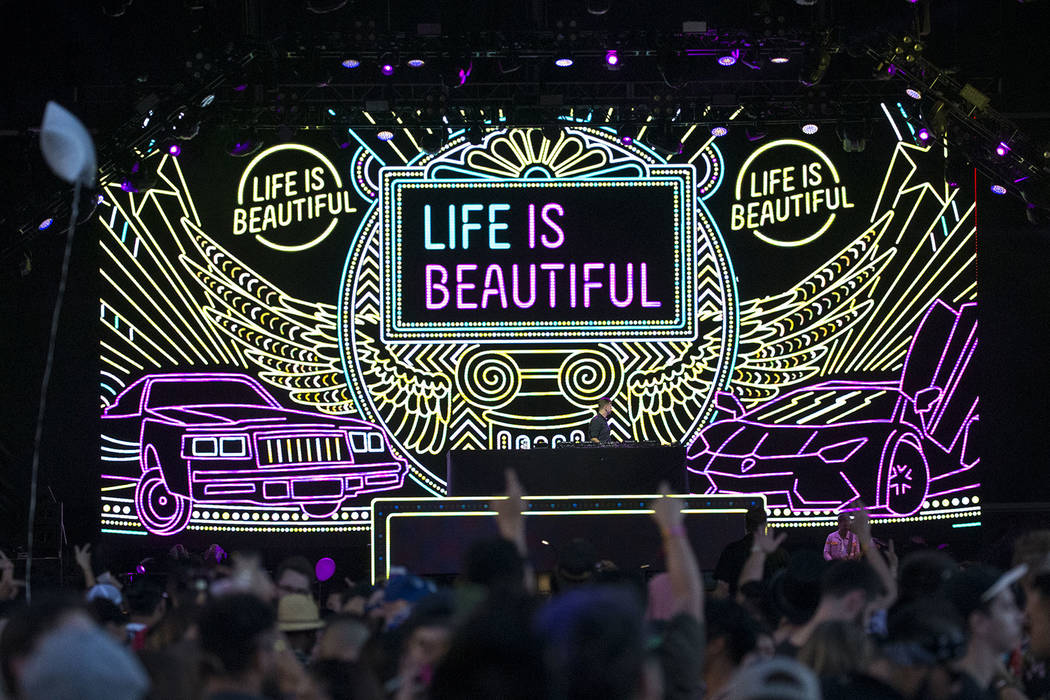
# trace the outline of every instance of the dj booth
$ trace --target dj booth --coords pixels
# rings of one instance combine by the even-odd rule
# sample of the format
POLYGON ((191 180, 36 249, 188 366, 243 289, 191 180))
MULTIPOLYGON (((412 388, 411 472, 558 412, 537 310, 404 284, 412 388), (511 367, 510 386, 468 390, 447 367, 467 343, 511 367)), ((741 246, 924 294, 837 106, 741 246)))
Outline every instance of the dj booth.
POLYGON ((744 514, 749 507, 765 504, 762 496, 722 494, 688 494, 683 446, 620 443, 613 446, 578 446, 525 450, 454 450, 447 454, 448 497, 377 498, 372 501, 372 580, 388 578, 392 567, 402 567, 417 574, 450 575, 460 571, 464 555, 475 540, 498 535, 491 500, 505 491, 504 470, 514 468, 526 492, 524 512, 530 557, 538 571, 552 570, 559 546, 579 536, 592 542, 600 555, 627 569, 662 570, 660 536, 652 517, 651 505, 661 481, 668 481, 685 514, 685 527, 702 568, 712 569, 722 546, 744 534, 744 514))
POLYGON ((447 484, 449 496, 491 496, 505 491, 504 469, 514 469, 526 493, 533 495, 591 495, 656 493, 661 481, 667 481, 674 493, 686 493, 685 448, 680 445, 661 445, 654 443, 617 443, 602 445, 590 443, 565 443, 557 448, 520 450, 450 450, 447 455, 447 484))

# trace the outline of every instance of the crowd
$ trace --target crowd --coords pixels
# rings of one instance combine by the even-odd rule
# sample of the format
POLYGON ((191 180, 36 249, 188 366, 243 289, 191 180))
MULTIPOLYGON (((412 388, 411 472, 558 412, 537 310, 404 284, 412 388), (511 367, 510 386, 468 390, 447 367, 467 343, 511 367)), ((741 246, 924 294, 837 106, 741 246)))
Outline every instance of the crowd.
POLYGON ((2 697, 33 700, 154 698, 228 700, 267 698, 339 699, 681 699, 1050 698, 1050 531, 1028 532, 1014 543, 1013 568, 1002 570, 980 563, 960 563, 937 549, 909 552, 899 562, 892 548, 878 547, 864 504, 856 504, 834 538, 841 556, 795 548, 767 528, 763 510, 747 513, 747 535, 726 547, 714 572, 715 586, 708 594, 685 526, 680 499, 657 498, 652 515, 662 537, 664 571, 655 575, 622 570, 582 539, 562 548, 549 593, 540 594, 526 547, 521 486, 509 471, 506 497, 493 501, 500 537, 472 544, 455 585, 443 587, 407 572, 396 572, 379 585, 344 583, 318 601, 314 569, 304 557, 291 557, 270 575, 251 554, 228 557, 217 546, 198 556, 179 546, 130 577, 113 574, 104 551, 76 548, 86 590, 34 593, 31 604, 23 603, 10 561, 0 556, 2 697))

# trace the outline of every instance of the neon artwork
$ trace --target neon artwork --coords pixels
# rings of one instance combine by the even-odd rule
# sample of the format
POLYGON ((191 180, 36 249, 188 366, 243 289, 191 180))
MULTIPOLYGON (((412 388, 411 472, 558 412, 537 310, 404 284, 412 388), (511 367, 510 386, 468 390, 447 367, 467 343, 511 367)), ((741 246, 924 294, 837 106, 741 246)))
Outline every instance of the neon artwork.
POLYGON ((435 154, 412 149, 425 131, 402 123, 397 142, 383 145, 351 128, 346 150, 297 143, 259 153, 248 163, 226 159, 229 208, 216 210, 215 197, 194 197, 214 175, 162 151, 142 160, 159 184, 143 193, 121 192, 119 182, 104 182, 106 201, 99 207, 100 349, 99 402, 105 412, 100 525, 118 532, 368 533, 370 492, 445 495, 444 456, 451 449, 533 449, 582 440, 597 397, 616 396, 615 435, 620 439, 691 444, 690 470, 701 490, 764 491, 786 527, 822 522, 856 492, 875 503, 886 520, 978 517, 979 458, 972 437, 978 413, 966 328, 976 296, 973 206, 966 193, 928 176, 937 151, 899 138, 908 131, 898 110, 883 109, 884 163, 863 189, 849 157, 814 143, 782 138, 803 156, 778 164, 769 143, 752 144, 734 131, 716 141, 701 127, 683 137, 686 150, 668 162, 641 143, 622 144, 607 114, 563 124, 557 139, 492 122, 479 145, 453 129, 435 154), (241 398, 225 403, 271 417, 269 428, 241 418, 211 424, 224 409, 198 411, 183 399, 149 417, 121 408, 138 390, 169 377, 232 376, 264 405, 241 398), (321 244, 338 256, 328 296, 311 293, 277 269, 319 253, 321 244), (805 269, 779 287, 754 290, 755 258, 740 253, 741 240, 779 260, 806 253, 805 269), (636 213, 634 249, 601 235, 603 228, 636 213), (748 225, 747 199, 772 201, 772 223, 759 219, 748 225), (777 229, 786 214, 814 227, 788 238, 777 229), (371 483, 353 480, 371 460, 386 465, 371 483), (344 476, 308 471, 319 457, 344 476), (733 231, 733 204, 743 205, 743 227, 733 231), (372 434, 382 434, 383 452, 369 449, 372 434), (305 468, 306 475, 261 478, 305 468), (805 474, 827 475, 813 488, 805 474), (620 209, 599 209, 606 196, 620 209), (912 386, 910 376, 934 378, 912 386))
POLYGON ((729 416, 706 427, 687 451, 690 470, 706 481, 708 493, 764 493, 773 505, 797 512, 829 509, 837 512, 859 498, 888 516, 910 516, 919 511, 927 500, 946 493, 974 490, 979 484, 973 470, 979 461, 968 449, 967 439, 978 418, 978 400, 970 366, 977 344, 976 304, 968 303, 956 311, 939 299, 927 311, 913 336, 898 382, 829 381, 806 386, 738 414, 730 397, 719 402, 729 416))
POLYGON ((283 408, 255 379, 244 375, 227 373, 150 374, 129 385, 102 413, 106 441, 128 446, 120 450, 123 472, 103 475, 106 482, 135 481, 134 502, 138 518, 149 532, 159 535, 173 535, 186 527, 195 508, 207 505, 249 505, 300 508, 304 516, 321 519, 337 515, 343 502, 360 495, 401 488, 408 467, 391 453, 385 434, 376 426, 362 421, 283 408), (138 437, 137 443, 119 436, 138 437))

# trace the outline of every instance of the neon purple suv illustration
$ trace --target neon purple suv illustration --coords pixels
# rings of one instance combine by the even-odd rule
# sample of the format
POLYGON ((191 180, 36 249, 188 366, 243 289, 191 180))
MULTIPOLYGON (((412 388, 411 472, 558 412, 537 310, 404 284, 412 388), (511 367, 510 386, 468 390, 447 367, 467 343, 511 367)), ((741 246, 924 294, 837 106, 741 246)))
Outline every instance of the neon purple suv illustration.
POLYGON ((793 511, 840 509, 859 497, 881 514, 905 516, 918 512, 926 498, 975 489, 973 432, 979 418, 977 386, 970 366, 977 344, 976 304, 963 304, 958 311, 937 300, 926 312, 914 334, 899 380, 878 382, 828 381, 794 390, 747 411, 732 393, 719 393, 716 406, 728 416, 707 426, 686 451, 694 491, 713 493, 766 493, 769 506, 787 506, 793 511))
POLYGON ((128 386, 102 414, 104 435, 139 446, 140 474, 134 495, 139 520, 153 534, 168 535, 181 531, 188 524, 194 504, 252 504, 260 506, 297 506, 308 515, 323 517, 335 514, 344 500, 365 493, 401 488, 408 465, 393 455, 382 429, 364 421, 284 408, 255 380, 245 375, 228 373, 149 374, 128 386))

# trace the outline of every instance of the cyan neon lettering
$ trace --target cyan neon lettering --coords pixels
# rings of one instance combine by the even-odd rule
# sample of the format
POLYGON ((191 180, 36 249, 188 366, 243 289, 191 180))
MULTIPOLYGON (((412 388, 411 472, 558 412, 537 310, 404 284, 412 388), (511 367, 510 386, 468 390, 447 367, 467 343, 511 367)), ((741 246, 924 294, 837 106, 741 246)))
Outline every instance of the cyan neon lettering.
POLYGON ((462 249, 469 249, 470 231, 480 231, 483 225, 478 222, 470 222, 468 220, 472 212, 476 212, 483 211, 485 207, 481 204, 464 204, 461 209, 462 229, 462 249))
POLYGON ((496 241, 496 232, 506 230, 509 225, 505 222, 498 222, 495 220, 497 211, 509 211, 510 205, 505 203, 489 204, 488 211, 489 225, 488 229, 489 245, 489 249, 508 249, 511 247, 509 242, 496 241))
POLYGON ((445 245, 441 243, 437 243, 433 242, 432 237, 431 210, 431 205, 426 204, 423 211, 424 223, 424 247, 428 250, 445 250, 445 245))

